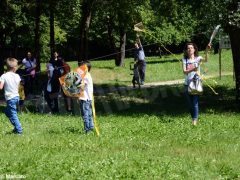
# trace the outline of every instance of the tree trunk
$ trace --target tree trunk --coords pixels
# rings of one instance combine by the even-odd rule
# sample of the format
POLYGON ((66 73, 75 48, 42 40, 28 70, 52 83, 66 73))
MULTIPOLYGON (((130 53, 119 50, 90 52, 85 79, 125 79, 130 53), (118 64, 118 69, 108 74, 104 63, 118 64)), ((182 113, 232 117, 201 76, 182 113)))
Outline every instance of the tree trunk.
POLYGON ((123 30, 121 30, 120 33, 120 53, 119 57, 115 63, 116 66, 123 66, 124 64, 125 54, 126 38, 126 32, 123 30))
POLYGON ((108 22, 107 27, 108 33, 108 37, 111 49, 113 49, 113 53, 115 54, 115 59, 114 57, 115 61, 115 65, 116 63, 117 62, 119 57, 119 52, 118 54, 117 48, 115 44, 113 33, 113 22, 112 17, 108 17, 108 22))
POLYGON ((91 18, 92 11, 93 5, 95 1, 96 0, 83 0, 81 8, 82 14, 82 15, 80 23, 80 51, 79 55, 78 64, 82 61, 83 61, 88 59, 88 34, 91 18))
POLYGON ((35 25, 35 40, 34 38, 35 44, 35 52, 34 52, 37 63, 37 71, 38 71, 42 70, 40 68, 40 24, 41 8, 41 0, 36 0, 36 4, 35 25))
POLYGON ((240 39, 240 25, 239 20, 233 15, 239 12, 238 11, 238 10, 240 7, 238 3, 238 0, 234 0, 229 4, 228 9, 229 13, 228 17, 227 22, 229 22, 226 27, 227 32, 229 33, 231 45, 233 61, 234 65, 235 78, 236 90, 236 100, 239 104, 240 106, 240 43, 239 45, 240 39))
POLYGON ((50 22, 50 51, 52 56, 53 56, 55 49, 55 39, 54 24, 54 7, 53 2, 50 1, 50 7, 49 5, 50 13, 50 18, 49 16, 50 20, 49 18, 50 22))
POLYGON ((231 44, 232 53, 233 59, 234 67, 236 82, 236 99, 239 104, 240 102, 240 43, 239 45, 240 39, 240 28, 233 27, 229 29, 229 33, 231 44))
POLYGON ((0 32, 0 74, 1 76, 4 72, 4 55, 3 55, 5 44, 4 39, 3 35, 4 36, 3 32, 1 30, 0 32))
MULTIPOLYGON (((3 26, 1 30, 0 28, 0 74, 1 76, 4 72, 5 58, 6 58, 4 54, 5 50, 6 42, 6 34, 5 32, 6 30, 3 26)), ((3 14, 7 14, 8 6, 8 1, 0 1, 0 3, 1 7, 2 5, 1 10, 3 14)))

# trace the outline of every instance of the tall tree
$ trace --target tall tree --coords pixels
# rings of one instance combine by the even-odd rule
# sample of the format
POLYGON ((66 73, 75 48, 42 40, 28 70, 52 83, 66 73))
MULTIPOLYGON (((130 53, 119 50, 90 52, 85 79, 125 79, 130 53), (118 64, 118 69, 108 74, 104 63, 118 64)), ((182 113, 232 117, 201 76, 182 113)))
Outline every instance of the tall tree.
POLYGON ((50 52, 52 56, 55 50, 55 33, 54 20, 55 10, 54 12, 55 8, 55 2, 56 1, 53 0, 49 1, 49 18, 50 22, 49 20, 50 24, 50 52))
POLYGON ((13 56, 19 59, 19 55, 18 51, 19 47, 21 47, 25 46, 25 43, 29 45, 25 47, 27 47, 32 45, 29 41, 32 30, 31 29, 31 21, 32 23, 30 8, 31 10, 31 2, 24 0, 20 2, 16 1, 15 1, 4 0, 0 1, 0 35, 1 50, 0 70, 1 74, 3 71, 4 59, 9 56, 13 56))
POLYGON ((4 55, 3 55, 5 44, 4 36, 5 32, 4 34, 5 29, 3 24, 1 23, 3 23, 3 19, 2 18, 5 13, 6 15, 6 1, 0 1, 0 18, 1 22, 0 31, 0 75, 4 73, 4 55))
POLYGON ((38 71, 42 70, 39 68, 41 67, 40 64, 40 24, 41 8, 41 0, 36 0, 36 4, 35 17, 35 33, 34 42, 35 46, 34 53, 36 58, 37 64, 37 69, 38 71))
MULTIPOLYGON (((91 34, 97 38, 101 37, 104 41, 107 38, 109 43, 109 47, 111 48, 111 53, 116 54, 114 55, 115 61, 115 66, 123 66, 124 64, 125 53, 125 49, 127 42, 132 40, 133 31, 133 27, 134 23, 141 21, 139 10, 138 12, 140 6, 144 6, 146 1, 140 0, 134 0, 130 1, 126 0, 117 1, 111 0, 105 0, 97 5, 96 16, 93 17, 93 27, 96 28, 93 32, 97 32, 97 35, 91 34), (126 37, 130 34, 129 38, 126 37), (107 37, 106 36, 107 33, 107 37)), ((104 44, 105 42, 101 42, 104 44)))
POLYGON ((90 25, 93 8, 93 6, 96 1, 97 0, 83 0, 82 3, 81 9, 81 13, 80 28, 80 49, 78 62, 80 63, 81 61, 89 59, 88 58, 88 33, 90 25))
POLYGON ((240 106, 240 42, 240 2, 236 1, 238 0, 234 0, 229 4, 228 8, 227 23, 226 29, 229 34, 231 43, 232 54, 233 58, 234 67, 236 82, 235 80, 236 88, 236 99, 240 106))

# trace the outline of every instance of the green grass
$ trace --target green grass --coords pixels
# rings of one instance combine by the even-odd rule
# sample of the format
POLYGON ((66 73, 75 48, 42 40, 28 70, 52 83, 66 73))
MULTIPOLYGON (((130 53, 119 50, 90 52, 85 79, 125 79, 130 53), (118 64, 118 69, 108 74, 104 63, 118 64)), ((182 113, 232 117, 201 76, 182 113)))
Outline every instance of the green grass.
MULTIPOLYGON (((55 115, 57 116, 29 113, 19 115, 24 131, 22 136, 10 134, 12 128, 4 113, 0 114, 0 177, 4 178, 6 174, 23 175, 28 179, 240 179, 239 141, 240 137, 239 105, 234 101, 234 82, 231 76, 224 76, 221 81, 216 77, 217 84, 210 80, 208 81, 220 95, 216 95, 206 86, 204 94, 200 99, 200 118, 198 127, 192 127, 190 116, 187 110, 182 85, 162 86, 139 90, 125 90, 120 92, 116 91, 105 95, 95 94, 97 118, 100 128, 100 136, 98 137, 94 134, 84 135, 83 130, 83 124, 80 116, 55 115)), ((106 62, 96 61, 92 63, 96 69, 113 74, 128 73, 127 62, 125 68, 114 68, 113 61, 106 62)), ((165 66, 159 73, 159 77, 155 74, 153 78, 159 80, 165 76, 170 79, 172 75, 164 74, 170 67, 177 66, 178 62, 167 62, 160 64, 148 64, 149 72, 150 68, 165 66)), ((182 77, 181 69, 180 72, 172 72, 182 77)), ((152 59, 153 62, 160 61, 152 59)), ((109 80, 110 84, 114 83, 109 80)))

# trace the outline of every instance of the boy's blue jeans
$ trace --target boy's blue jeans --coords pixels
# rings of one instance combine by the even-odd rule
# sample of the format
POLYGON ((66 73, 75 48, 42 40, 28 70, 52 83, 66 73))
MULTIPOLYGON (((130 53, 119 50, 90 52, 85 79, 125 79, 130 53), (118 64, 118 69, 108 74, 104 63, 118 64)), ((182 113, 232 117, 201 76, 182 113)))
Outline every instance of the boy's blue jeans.
POLYGON ((188 90, 188 86, 185 86, 185 95, 187 99, 189 106, 190 111, 193 122, 194 121, 198 120, 199 110, 199 95, 189 95, 187 88, 188 90))
POLYGON ((84 123, 84 129, 86 133, 92 130, 93 130, 94 126, 92 112, 92 101, 88 100, 87 101, 81 100, 80 101, 80 105, 81 113, 84 123))
POLYGON ((11 123, 14 127, 13 132, 16 133, 22 133, 22 129, 21 124, 18 118, 17 113, 17 105, 19 101, 19 97, 17 97, 19 96, 15 97, 9 100, 7 100, 7 106, 5 110, 5 113, 6 115, 9 119, 11 123))

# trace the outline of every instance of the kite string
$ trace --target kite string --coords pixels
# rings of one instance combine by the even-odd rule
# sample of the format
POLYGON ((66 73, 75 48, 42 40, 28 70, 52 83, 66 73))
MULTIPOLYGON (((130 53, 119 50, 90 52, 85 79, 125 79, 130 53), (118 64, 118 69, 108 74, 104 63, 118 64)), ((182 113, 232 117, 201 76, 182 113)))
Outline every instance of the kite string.
POLYGON ((96 115, 95 104, 94 96, 92 93, 92 106, 93 116, 94 126, 97 136, 101 135, 100 134, 99 127, 97 121, 96 115))
MULTIPOLYGON (((119 54, 123 52, 126 52, 134 50, 136 48, 130 48, 124 51, 120 51, 113 53, 102 56, 99 56, 95 58, 87 59, 90 61, 103 58, 119 54)), ((143 45, 143 47, 151 46, 159 43, 153 43, 151 44, 143 45)), ((44 71, 37 71, 36 74, 38 74, 42 72, 48 72, 51 70, 46 70, 44 71)), ((65 67, 65 64, 64 66, 60 66, 54 69, 60 69, 65 67)), ((22 75, 22 77, 28 76, 32 75, 30 73, 28 74, 22 75)))

